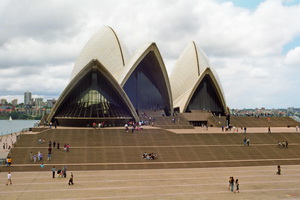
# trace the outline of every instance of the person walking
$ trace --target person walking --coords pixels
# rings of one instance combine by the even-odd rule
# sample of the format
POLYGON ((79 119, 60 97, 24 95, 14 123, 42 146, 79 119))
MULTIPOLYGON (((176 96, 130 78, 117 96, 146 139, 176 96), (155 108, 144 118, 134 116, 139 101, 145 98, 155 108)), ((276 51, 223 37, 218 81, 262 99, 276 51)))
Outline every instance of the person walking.
POLYGON ((33 162, 33 153, 31 151, 29 157, 30 155, 30 162, 33 162))
POLYGON ((234 182, 234 177, 231 177, 230 182, 230 189, 232 193, 234 190, 234 184, 235 180, 234 182))
POLYGON ((68 184, 70 185, 74 185, 73 178, 73 173, 71 172, 70 178, 68 184))
POLYGON ((63 168, 63 175, 65 179, 67 176, 67 167, 65 165, 63 168))
POLYGON ((51 168, 52 174, 52 178, 55 178, 55 175, 56 169, 54 165, 52 169, 51 168))
POLYGON ((7 186, 9 182, 11 186, 12 184, 12 176, 10 172, 8 172, 7 176, 7 180, 6 184, 7 186))
POLYGON ((281 175, 281 168, 279 164, 277 167, 277 172, 276 173, 277 175, 281 175))
POLYGON ((269 126, 268 129, 268 133, 271 133, 271 130, 269 126))
POLYGON ((239 193, 239 184, 238 179, 236 179, 235 184, 236 189, 235 189, 234 193, 237 193, 235 192, 239 193))

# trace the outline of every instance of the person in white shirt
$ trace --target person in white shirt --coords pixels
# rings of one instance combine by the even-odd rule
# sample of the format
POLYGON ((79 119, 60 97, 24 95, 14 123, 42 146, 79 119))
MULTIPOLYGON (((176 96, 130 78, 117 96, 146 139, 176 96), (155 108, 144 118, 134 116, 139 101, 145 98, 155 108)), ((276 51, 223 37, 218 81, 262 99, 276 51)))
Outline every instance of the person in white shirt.
POLYGON ((11 185, 12 185, 11 176, 12 176, 10 172, 8 172, 6 185, 8 185, 9 182, 10 184, 11 185))

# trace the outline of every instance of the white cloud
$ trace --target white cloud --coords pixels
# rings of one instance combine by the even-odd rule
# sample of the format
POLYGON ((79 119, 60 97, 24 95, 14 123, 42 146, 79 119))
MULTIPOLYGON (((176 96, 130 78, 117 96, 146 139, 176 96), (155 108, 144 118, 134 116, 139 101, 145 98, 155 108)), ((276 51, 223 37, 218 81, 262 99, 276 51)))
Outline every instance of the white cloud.
POLYGON ((300 67, 300 47, 297 47, 293 49, 288 52, 286 56, 285 62, 287 65, 291 65, 296 67, 300 67))

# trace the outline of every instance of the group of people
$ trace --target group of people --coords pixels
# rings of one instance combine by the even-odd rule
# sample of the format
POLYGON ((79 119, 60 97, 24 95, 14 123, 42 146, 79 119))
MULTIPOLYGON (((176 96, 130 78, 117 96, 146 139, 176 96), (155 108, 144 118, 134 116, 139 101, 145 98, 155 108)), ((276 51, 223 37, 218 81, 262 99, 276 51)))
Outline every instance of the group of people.
POLYGON ((278 141, 278 148, 288 148, 289 143, 287 142, 289 141, 281 141, 283 142, 278 141))
POLYGON ((246 137, 245 137, 243 141, 244 142, 244 146, 249 146, 250 144, 250 139, 246 137))
MULTIPOLYGON (((57 170, 57 172, 56 171, 56 169, 54 165, 51 170, 52 172, 52 178, 55 178, 55 174, 56 172, 57 173, 57 177, 60 178, 66 178, 67 176, 67 167, 65 166, 64 165, 63 169, 61 169, 57 170)), ((73 178, 73 174, 71 171, 70 178, 68 184, 69 185, 74 185, 73 178)))
POLYGON ((152 160, 153 160, 157 159, 157 154, 155 153, 150 153, 144 152, 142 156, 143 159, 152 160))
POLYGON ((11 146, 9 145, 7 144, 9 143, 3 143, 3 149, 11 149, 11 146))
POLYGON ((234 180, 234 177, 230 177, 229 179, 229 183, 228 190, 230 190, 232 192, 237 193, 235 192, 239 193, 239 184, 238 179, 234 180))
MULTIPOLYGON (((131 124, 130 122, 131 126, 131 131, 133 134, 135 130, 141 131, 139 130, 143 129, 142 124, 141 122, 137 123, 132 122, 131 124)), ((130 128, 128 124, 125 124, 125 127, 124 125, 126 132, 130 132, 129 131, 130 128)))
MULTIPOLYGON (((93 121, 92 126, 94 129, 100 128, 98 129, 103 128, 105 127, 105 123, 103 122, 99 122, 98 125, 95 121, 94 123, 93 121)), ((89 124, 88 123, 88 125, 89 125, 89 124)))
POLYGON ((36 163, 38 161, 42 161, 43 159, 43 152, 42 154, 39 150, 37 154, 38 155, 33 154, 31 150, 30 155, 30 162, 32 162, 36 163))

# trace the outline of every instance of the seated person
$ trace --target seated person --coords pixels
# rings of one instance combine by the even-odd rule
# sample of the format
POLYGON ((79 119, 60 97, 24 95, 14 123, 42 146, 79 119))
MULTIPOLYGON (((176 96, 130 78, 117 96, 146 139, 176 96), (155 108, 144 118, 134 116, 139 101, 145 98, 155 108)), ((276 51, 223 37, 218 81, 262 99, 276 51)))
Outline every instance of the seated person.
POLYGON ((62 178, 61 177, 60 175, 62 170, 58 170, 57 172, 58 178, 62 178))
POLYGON ((145 159, 146 159, 147 155, 148 155, 146 151, 145 154, 144 152, 142 158, 145 159))

